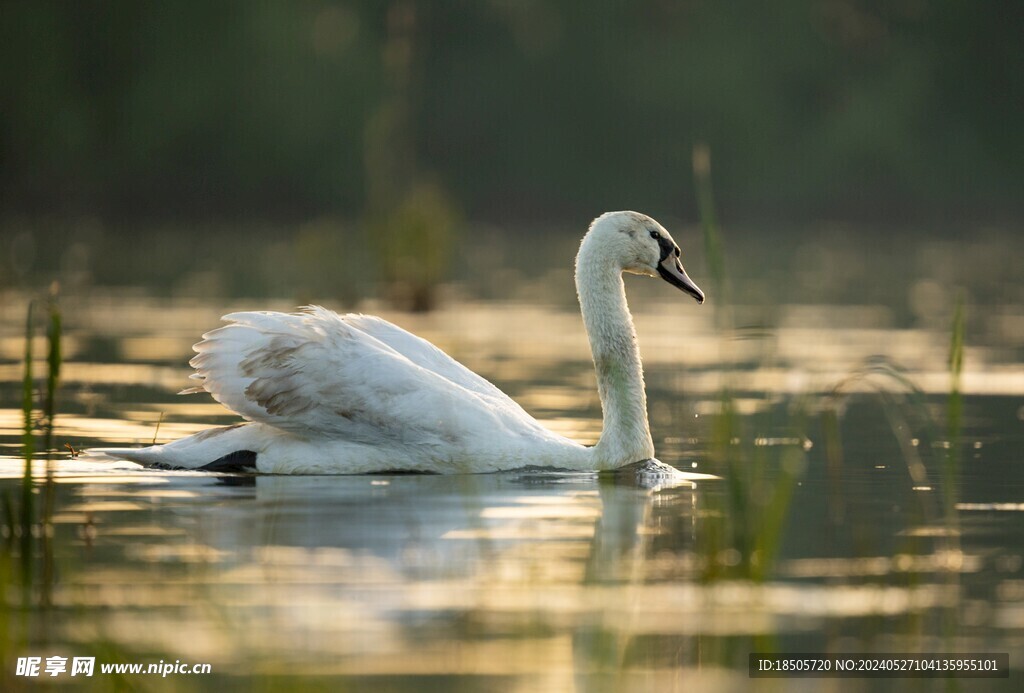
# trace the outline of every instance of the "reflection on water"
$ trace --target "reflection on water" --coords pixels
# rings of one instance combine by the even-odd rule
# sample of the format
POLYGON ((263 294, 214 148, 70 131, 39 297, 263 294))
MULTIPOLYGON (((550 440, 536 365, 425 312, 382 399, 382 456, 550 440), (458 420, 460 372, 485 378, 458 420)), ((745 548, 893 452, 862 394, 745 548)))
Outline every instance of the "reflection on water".
MULTIPOLYGON (((648 489, 634 479, 536 471, 457 477, 412 475, 326 478, 230 477, 118 469, 74 461, 60 465, 53 529, 53 579, 40 587, 50 604, 44 629, 22 647, 34 651, 81 653, 108 642, 111 657, 133 660, 162 657, 213 663, 215 673, 245 675, 388 677, 401 690, 417 690, 450 677, 481 685, 498 677, 520 690, 668 690, 681 687, 745 689, 748 650, 1007 651, 1019 654, 1024 627, 1024 594, 1021 564, 1022 523, 1001 523, 996 511, 983 504, 964 519, 962 547, 952 550, 933 540, 904 544, 895 536, 906 520, 885 498, 884 482, 846 479, 872 516, 863 522, 888 527, 873 556, 797 537, 767 581, 702 580, 701 522, 725 486, 716 479, 648 489)), ((794 523, 824 525, 824 479, 811 474, 796 496, 794 523)), ((18 609, 17 594, 8 594, 8 607, 18 609)), ((844 534, 864 529, 852 521, 844 534)))
MULTIPOLYGON (((4 514, 3 683, 17 654, 95 655, 114 661, 186 660, 214 664, 207 687, 236 686, 253 674, 313 684, 342 674, 357 687, 386 680, 392 690, 741 690, 777 687, 773 681, 747 679, 748 651, 1006 652, 1017 667, 1024 657, 1024 481, 1018 473, 1024 384, 1016 359, 1014 308, 999 307, 986 340, 971 340, 963 381, 966 404, 962 441, 948 441, 919 421, 940 418, 949 383, 942 326, 893 329, 885 309, 796 306, 777 310, 777 329, 743 329, 721 338, 708 311, 686 311, 643 288, 635 306, 648 383, 652 426, 660 459, 681 469, 720 475, 685 483, 629 472, 614 477, 530 470, 478 476, 244 477, 145 471, 131 464, 98 464, 53 454, 49 487, 46 459, 35 461, 35 497, 50 506, 50 523, 24 528, 13 514, 21 491, 19 383, 21 296, 5 302, 0 338, 0 492, 4 514), (878 383, 858 380, 838 403, 838 439, 825 431, 822 397, 867 357, 882 352, 922 389, 920 410, 903 421, 914 430, 894 430, 869 393, 878 383), (938 453, 959 444, 963 461, 954 522, 941 514, 938 453), (751 473, 716 463, 724 456, 755 468, 751 473), (778 521, 777 532, 758 535, 758 527, 778 521), (734 395, 725 402, 720 393, 727 380, 734 395), (912 470, 903 443, 916 451, 912 470), (842 444, 841 466, 831 448, 842 444)), ((109 296, 106 300, 65 301, 66 360, 54 441, 74 448, 167 441, 235 418, 208 399, 173 395, 187 383, 188 346, 223 313, 254 306, 109 296)), ((434 342, 500 385, 550 428, 592 444, 600 433, 599 406, 580 317, 567 307, 467 302, 433 315, 388 317, 434 342)), ((970 690, 1020 687, 1018 673, 1011 680, 971 681, 970 690)), ((880 680, 832 681, 837 690, 875 690, 880 680)), ((261 301, 261 308, 289 309, 291 304, 261 301)))

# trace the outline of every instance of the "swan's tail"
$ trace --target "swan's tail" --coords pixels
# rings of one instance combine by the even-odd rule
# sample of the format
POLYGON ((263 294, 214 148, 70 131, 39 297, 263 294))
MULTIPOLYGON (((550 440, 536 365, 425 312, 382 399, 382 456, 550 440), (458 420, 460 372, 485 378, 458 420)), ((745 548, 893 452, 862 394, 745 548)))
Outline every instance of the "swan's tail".
POLYGON ((88 458, 127 460, 147 467, 161 469, 186 469, 227 472, 256 471, 257 453, 251 449, 251 424, 239 424, 232 426, 208 429, 165 445, 160 445, 137 448, 91 448, 84 453, 88 458))
POLYGON ((110 459, 131 461, 149 467, 162 467, 161 459, 163 456, 160 445, 141 448, 93 448, 83 451, 82 456, 93 459, 100 460, 110 459))

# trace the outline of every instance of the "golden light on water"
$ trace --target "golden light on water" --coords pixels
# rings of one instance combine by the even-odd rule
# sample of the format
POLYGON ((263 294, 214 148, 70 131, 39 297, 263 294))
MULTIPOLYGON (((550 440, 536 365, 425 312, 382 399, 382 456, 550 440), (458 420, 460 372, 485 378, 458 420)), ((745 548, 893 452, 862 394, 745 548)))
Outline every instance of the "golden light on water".
MULTIPOLYGON (((680 390, 701 394, 715 393, 721 388, 723 356, 742 362, 759 361, 768 347, 773 359, 743 374, 743 389, 794 394, 825 391, 847 376, 853 367, 884 351, 887 358, 912 373, 915 383, 926 393, 945 393, 949 387, 946 340, 929 329, 893 329, 864 326, 883 321, 871 307, 851 307, 837 314, 832 307, 791 306, 772 333, 770 345, 760 338, 748 338, 740 333, 723 353, 722 336, 708 315, 686 315, 666 321, 656 306, 642 306, 636 317, 644 362, 649 369, 676 364, 694 370, 673 378, 680 390)), ((497 381, 529 381, 554 362, 576 361, 582 378, 589 379, 589 348, 577 313, 517 305, 496 306, 471 303, 439 316, 387 315, 405 327, 437 343, 471 367, 497 381)), ((218 325, 216 316, 206 322, 200 317, 217 314, 211 306, 178 309, 170 322, 193 326, 190 332, 147 320, 134 321, 136 311, 152 310, 151 304, 144 302, 129 309, 125 321, 107 325, 109 337, 119 340, 118 363, 97 363, 75 360, 76 338, 73 329, 68 338, 62 381, 70 385, 114 386, 138 384, 174 393, 188 386, 190 348, 203 332, 218 325), (129 335, 120 331, 130 326, 129 335)), ((975 348, 968 352, 962 384, 964 394, 1007 395, 1024 393, 1024 372, 989 349, 975 348)), ((525 406, 556 411, 573 405, 574 393, 540 383, 519 394, 525 406)), ((20 337, 7 337, 0 350, 10 361, 19 358, 24 345, 20 337)), ((23 373, 19 363, 0 364, 0 381, 17 382, 23 373)), ((1013 317, 1004 316, 998 329, 1005 332, 1013 317)), ((37 340, 37 358, 45 358, 43 340, 37 340)), ((86 307, 82 323, 98 318, 86 307)))
MULTIPOLYGON (((518 494, 469 496, 458 503, 459 512, 406 508, 407 522, 428 532, 413 535, 362 524, 357 533, 373 539, 366 549, 299 545, 312 527, 294 513, 310 504, 301 498, 302 479, 256 480, 255 499, 276 509, 269 517, 251 500, 236 501, 208 522, 210 489, 173 488, 175 474, 138 472, 135 485, 84 479, 70 487, 78 500, 65 503, 56 524, 94 526, 94 545, 121 551, 117 567, 88 569, 69 582, 55 586, 52 603, 95 614, 89 619, 70 619, 61 633, 73 643, 105 638, 231 668, 241 663, 259 672, 280 673, 281 660, 326 674, 470 675, 483 673, 567 682, 596 663, 580 653, 579 642, 595 634, 625 644, 637 638, 738 637, 773 633, 785 623, 907 614, 956 604, 957 589, 927 581, 914 586, 726 582, 701 584, 689 579, 700 557, 666 563, 664 554, 649 554, 641 548, 660 534, 643 494, 606 494, 591 490, 526 489, 518 494), (516 631, 543 614, 542 631, 480 640, 446 637, 425 646, 409 639, 392 614, 461 614, 483 630, 516 631), (599 555, 602 575, 619 576, 614 584, 594 580, 590 570, 599 555), (202 521, 200 531, 186 530, 194 519, 202 521)), ((841 580, 899 572, 929 575, 948 570, 979 571, 979 557, 935 555, 785 562, 779 572, 786 577, 841 580)), ((395 477, 381 488, 388 493, 419 482, 395 477)), ((671 669, 654 668, 648 676, 669 677, 671 669)), ((88 463, 68 463, 88 473, 88 463)))

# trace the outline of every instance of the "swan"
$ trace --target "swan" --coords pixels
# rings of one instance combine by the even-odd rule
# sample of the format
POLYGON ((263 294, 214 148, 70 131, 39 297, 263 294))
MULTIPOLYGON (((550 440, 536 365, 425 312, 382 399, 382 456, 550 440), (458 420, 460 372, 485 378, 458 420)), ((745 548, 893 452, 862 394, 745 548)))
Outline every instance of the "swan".
POLYGON ((208 392, 215 400, 249 421, 231 426, 208 429, 170 443, 141 448, 98 448, 90 452, 153 467, 288 474, 342 474, 399 471, 447 473, 490 472, 534 465, 585 471, 613 469, 655 457, 649 428, 642 368, 635 330, 624 292, 623 272, 659 277, 703 303, 705 295, 684 271, 679 247, 662 225, 647 215, 631 211, 608 212, 595 219, 582 240, 574 266, 577 293, 594 360, 603 415, 603 430, 597 443, 589 448, 546 429, 503 392, 428 342, 378 317, 358 314, 341 315, 314 305, 297 313, 239 312, 222 317, 228 324, 204 334, 190 363, 200 384, 181 393, 208 392))

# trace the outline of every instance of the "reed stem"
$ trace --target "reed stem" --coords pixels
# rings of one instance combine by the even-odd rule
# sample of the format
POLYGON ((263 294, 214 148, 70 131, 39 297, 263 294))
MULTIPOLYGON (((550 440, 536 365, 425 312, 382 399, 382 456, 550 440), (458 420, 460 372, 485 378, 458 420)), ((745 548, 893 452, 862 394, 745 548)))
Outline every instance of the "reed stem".
POLYGON ((963 291, 958 292, 952 324, 949 359, 950 383, 950 393, 947 401, 946 434, 947 445, 943 468, 943 483, 946 518, 951 524, 956 524, 956 505, 960 480, 960 443, 963 412, 963 400, 961 388, 965 343, 965 312, 963 291))

